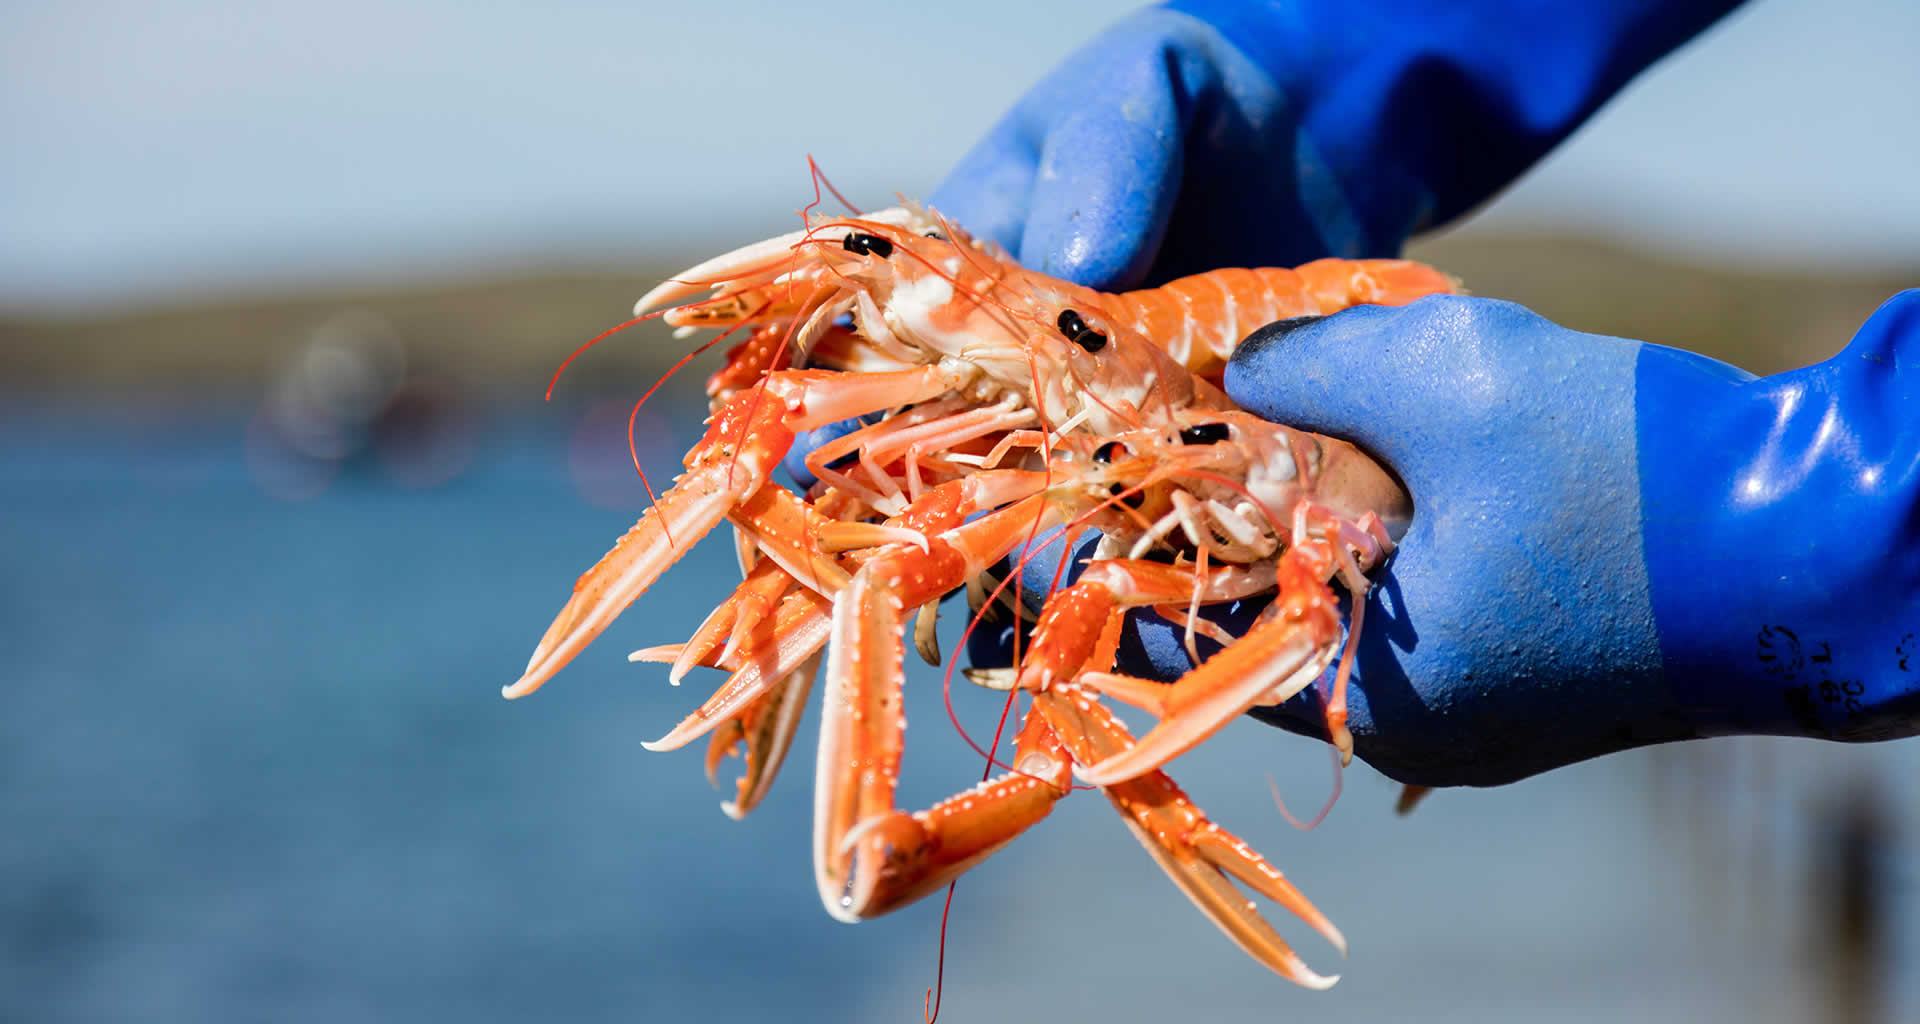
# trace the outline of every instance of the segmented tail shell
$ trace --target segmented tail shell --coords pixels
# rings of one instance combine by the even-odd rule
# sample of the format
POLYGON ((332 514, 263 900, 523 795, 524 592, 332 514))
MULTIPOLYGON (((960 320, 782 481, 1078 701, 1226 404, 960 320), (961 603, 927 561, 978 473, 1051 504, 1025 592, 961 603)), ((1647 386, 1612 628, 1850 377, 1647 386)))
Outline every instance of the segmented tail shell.
POLYGON ((1328 258, 1294 268, 1220 269, 1177 279, 1161 287, 1106 296, 1103 311, 1163 347, 1192 372, 1217 382, 1232 351, 1247 334, 1268 323, 1292 317, 1326 315, 1360 304, 1403 305, 1429 294, 1460 293, 1459 281, 1424 264, 1406 260, 1348 260, 1328 258))

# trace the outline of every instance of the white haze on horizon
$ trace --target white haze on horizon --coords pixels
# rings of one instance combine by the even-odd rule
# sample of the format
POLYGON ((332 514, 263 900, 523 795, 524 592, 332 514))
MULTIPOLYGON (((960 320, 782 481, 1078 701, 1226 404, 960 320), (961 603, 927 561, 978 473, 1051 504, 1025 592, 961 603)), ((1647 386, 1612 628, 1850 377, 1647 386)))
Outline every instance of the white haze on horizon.
MULTIPOLYGON (((12 145, 0 172, 0 304, 69 312, 292 285, 460 276, 476 270, 673 263, 779 230, 809 194, 804 156, 811 152, 850 196, 878 205, 896 189, 921 195, 1007 105, 1069 50, 1134 5, 1087 0, 1047 5, 987 0, 960 7, 894 8, 877 0, 842 0, 829 23, 779 3, 715 0, 696 12, 676 5, 573 3, 486 11, 444 0, 395 8, 370 2, 158 5, 97 2, 16 4, 0 49, 0 128, 12 145)), ((1900 0, 1759 0, 1638 81, 1555 155, 1474 219, 1469 230, 1575 229, 1712 262, 1841 267, 1913 266, 1920 253, 1920 138, 1911 107, 1920 90, 1920 7, 1900 0)))

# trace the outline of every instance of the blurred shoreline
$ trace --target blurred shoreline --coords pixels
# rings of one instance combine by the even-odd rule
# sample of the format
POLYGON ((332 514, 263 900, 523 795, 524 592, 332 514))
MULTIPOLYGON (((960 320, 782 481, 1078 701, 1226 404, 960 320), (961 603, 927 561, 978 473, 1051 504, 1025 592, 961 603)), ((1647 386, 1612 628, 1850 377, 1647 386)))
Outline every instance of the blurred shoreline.
MULTIPOLYGON (((410 372, 468 403, 515 405, 534 402, 561 361, 580 344, 627 318, 632 300, 675 269, 656 259, 631 270, 477 272, 473 276, 374 288, 362 286, 224 297, 93 317, 0 310, 0 396, 63 403, 106 399, 161 405, 255 398, 343 318, 377 324, 403 350, 410 372)), ((1473 294, 1519 302, 1566 326, 1691 349, 1765 375, 1820 360, 1838 350, 1876 306, 1901 288, 1920 285, 1920 262, 1873 271, 1720 269, 1574 234, 1462 232, 1421 240, 1408 253, 1458 275, 1473 294)), ((650 322, 610 338, 570 367, 562 388, 580 396, 646 388, 690 349, 650 322)), ((719 358, 711 353, 684 372, 700 375, 719 358)))

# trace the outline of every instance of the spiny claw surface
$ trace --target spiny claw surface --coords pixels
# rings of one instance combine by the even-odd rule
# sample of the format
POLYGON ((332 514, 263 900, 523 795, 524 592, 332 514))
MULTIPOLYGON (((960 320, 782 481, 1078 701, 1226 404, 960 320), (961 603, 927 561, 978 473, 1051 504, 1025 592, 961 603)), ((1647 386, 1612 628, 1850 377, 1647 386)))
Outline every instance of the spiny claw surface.
MULTIPOLYGON (((1277 566, 1280 597, 1247 633, 1175 682, 1148 696, 1133 686, 1115 687, 1120 699, 1141 703, 1161 719, 1157 726, 1126 749, 1076 769, 1076 775, 1089 784, 1107 787, 1156 769, 1203 742, 1253 706, 1279 704, 1313 683, 1339 653, 1341 634, 1336 600, 1317 572, 1316 564, 1296 547, 1280 559, 1277 566)), ((1097 688, 1107 677, 1092 673, 1082 680, 1097 688)))
POLYGON ((717 785, 717 765, 737 747, 743 747, 744 765, 734 800, 721 802, 722 811, 735 820, 743 819, 765 796, 789 751, 821 661, 817 653, 752 703, 739 715, 714 734, 707 753, 706 770, 709 781, 717 785))
MULTIPOLYGON (((1316 989, 1330 988, 1339 978, 1312 972, 1228 878, 1236 878, 1300 918, 1345 955, 1348 945, 1339 930, 1270 864, 1244 842, 1208 819, 1164 772, 1154 771, 1102 788, 1132 832, 1169 877, 1233 942, 1254 959, 1297 984, 1316 989)), ((1110 758, 1132 741, 1125 729, 1088 691, 1064 684, 1036 696, 1035 706, 1078 761, 1095 761, 1110 758)))
POLYGON ((749 705, 800 668, 826 644, 832 604, 811 590, 797 589, 787 595, 775 615, 772 631, 736 653, 739 668, 703 705, 660 739, 641 743, 645 749, 657 752, 678 749, 741 714, 749 705))
POLYGON ((720 521, 738 496, 725 485, 729 467, 724 464, 711 464, 688 471, 664 500, 641 518, 607 555, 577 581, 575 591, 543 637, 521 678, 502 689, 504 697, 515 699, 534 692, 585 648, 699 538, 720 521))

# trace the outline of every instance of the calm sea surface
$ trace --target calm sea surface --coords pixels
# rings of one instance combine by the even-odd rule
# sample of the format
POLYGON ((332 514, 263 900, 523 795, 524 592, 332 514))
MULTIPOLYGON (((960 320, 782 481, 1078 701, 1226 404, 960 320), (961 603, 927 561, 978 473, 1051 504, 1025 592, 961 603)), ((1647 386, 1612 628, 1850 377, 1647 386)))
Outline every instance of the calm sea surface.
MULTIPOLYGON (((697 549, 555 683, 525 701, 499 699, 574 581, 645 506, 620 439, 575 429, 581 410, 541 408, 538 421, 479 423, 436 475, 367 454, 326 475, 248 439, 245 413, 101 414, 14 409, 0 419, 0 643, 6 684, 0 754, 0 1019, 24 1021, 411 1020, 917 1020, 938 949, 938 901, 851 928, 820 910, 809 870, 811 719, 774 794, 746 823, 723 818, 696 749, 653 755, 640 748, 694 707, 718 676, 667 686, 664 667, 626 664, 628 649, 682 639, 734 582, 731 549, 722 537, 697 549)), ((1215 817, 1260 847, 1345 929, 1354 951, 1345 963, 1304 929, 1279 921, 1313 965, 1346 977, 1328 994, 1294 989, 1247 961, 1169 886, 1101 799, 1082 795, 961 884, 953 907, 944 1020, 1799 1020, 1831 1008, 1835 957, 1880 964, 1887 1019, 1920 1019, 1920 917, 1914 849, 1920 743, 1849 749, 1804 742, 1721 742, 1607 758, 1502 790, 1438 793, 1408 819, 1391 814, 1394 787, 1357 763, 1327 824, 1302 834, 1275 811, 1268 778, 1303 817, 1324 799, 1333 773, 1324 749, 1247 721, 1176 765, 1175 774, 1215 817), (1876 882, 1865 897, 1878 937, 1860 954, 1830 925, 1865 863, 1876 882), (1849 829, 1840 807, 1873 797, 1880 831, 1849 829)), ((906 799, 918 807, 978 780, 980 767, 940 710, 938 672, 912 677, 906 799)), ((662 482, 699 429, 694 414, 642 422, 643 459, 662 482)), ((990 735, 998 700, 972 690, 955 696, 968 729, 990 735)))

